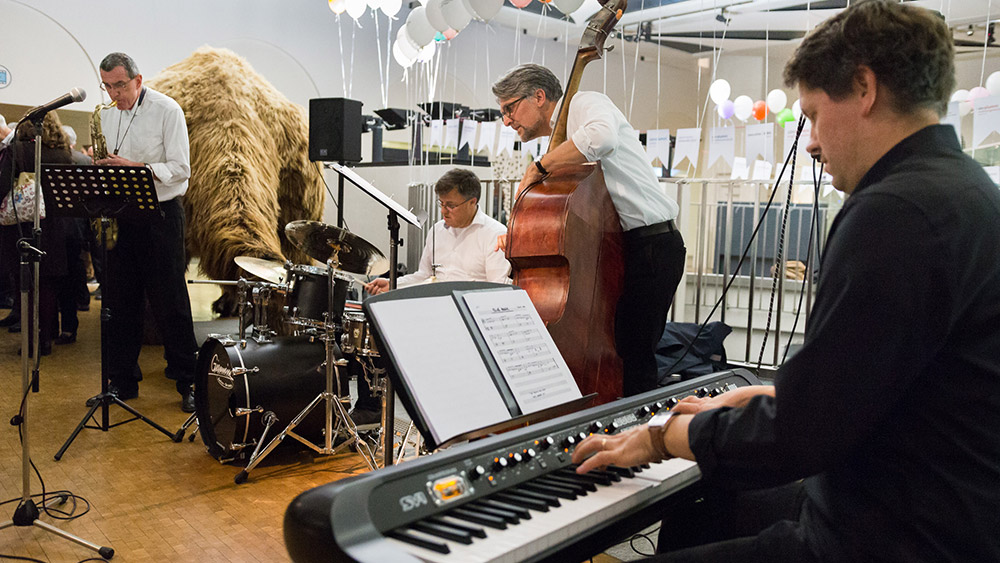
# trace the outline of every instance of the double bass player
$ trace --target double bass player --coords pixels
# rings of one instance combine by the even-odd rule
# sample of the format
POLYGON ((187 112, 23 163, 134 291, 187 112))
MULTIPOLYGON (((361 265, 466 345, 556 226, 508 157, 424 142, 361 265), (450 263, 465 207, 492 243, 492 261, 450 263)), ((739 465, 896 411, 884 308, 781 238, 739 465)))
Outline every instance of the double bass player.
MULTIPOLYGON (((609 98, 598 92, 584 91, 571 95, 566 125, 567 142, 562 143, 528 166, 518 188, 518 193, 546 177, 549 171, 565 165, 600 161, 608 191, 624 232, 624 287, 615 313, 614 330, 616 349, 623 362, 623 393, 628 397, 657 387, 655 347, 661 336, 673 296, 683 274, 686 249, 675 222, 679 209, 678 204, 665 194, 654 175, 635 130, 609 98)), ((532 63, 515 67, 493 85, 492 91, 501 109, 504 124, 515 130, 523 142, 551 135, 565 98, 559 79, 547 68, 532 63)))

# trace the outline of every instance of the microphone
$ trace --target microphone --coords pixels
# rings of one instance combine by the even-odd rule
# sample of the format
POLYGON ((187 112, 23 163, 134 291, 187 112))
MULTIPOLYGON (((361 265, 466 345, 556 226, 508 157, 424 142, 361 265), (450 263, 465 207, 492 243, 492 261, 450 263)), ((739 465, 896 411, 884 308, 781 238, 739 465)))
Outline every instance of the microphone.
POLYGON ((31 109, 22 117, 22 120, 31 120, 43 115, 51 111, 67 105, 71 103, 83 101, 86 97, 85 91, 80 88, 73 88, 70 92, 46 104, 41 105, 31 109))

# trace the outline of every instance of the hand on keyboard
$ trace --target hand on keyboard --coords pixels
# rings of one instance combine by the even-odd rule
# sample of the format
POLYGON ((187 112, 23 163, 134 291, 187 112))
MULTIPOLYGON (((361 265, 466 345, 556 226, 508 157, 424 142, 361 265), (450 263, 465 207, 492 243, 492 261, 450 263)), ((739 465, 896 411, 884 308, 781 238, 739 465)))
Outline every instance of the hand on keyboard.
POLYGON ((630 431, 614 435, 592 435, 581 442, 573 452, 572 461, 580 465, 576 472, 581 474, 596 469, 603 469, 610 465, 629 467, 645 464, 660 459, 653 449, 649 432, 645 424, 630 431))

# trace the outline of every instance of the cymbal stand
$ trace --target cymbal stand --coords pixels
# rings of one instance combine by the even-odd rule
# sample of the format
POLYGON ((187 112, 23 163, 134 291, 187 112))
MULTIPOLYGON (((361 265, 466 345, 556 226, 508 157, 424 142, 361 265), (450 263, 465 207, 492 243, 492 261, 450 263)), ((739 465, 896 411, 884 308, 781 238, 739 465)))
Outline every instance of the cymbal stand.
MULTIPOLYGON (((354 443, 371 470, 379 469, 374 453, 365 440, 361 439, 357 428, 344 406, 345 401, 349 404, 349 393, 341 385, 340 369, 346 367, 348 363, 337 343, 335 316, 333 312, 335 270, 339 263, 336 250, 327 262, 328 270, 329 297, 328 309, 325 315, 325 334, 320 337, 324 342, 326 353, 325 369, 326 377, 326 386, 324 391, 320 393, 301 411, 288 424, 282 432, 277 435, 261 450, 255 449, 245 469, 239 472, 233 480, 238 484, 245 482, 250 472, 278 445, 288 436, 294 438, 320 455, 335 455, 354 443), (324 403, 325 413, 324 443, 320 447, 293 431, 312 410, 319 406, 320 402, 324 403), (343 434, 347 435, 346 441, 334 446, 334 437, 343 434), (334 411, 336 411, 336 425, 334 425, 334 411), (336 381, 336 394, 334 390, 334 381, 336 381)), ((264 435, 277 420, 272 417, 265 421, 264 435)))

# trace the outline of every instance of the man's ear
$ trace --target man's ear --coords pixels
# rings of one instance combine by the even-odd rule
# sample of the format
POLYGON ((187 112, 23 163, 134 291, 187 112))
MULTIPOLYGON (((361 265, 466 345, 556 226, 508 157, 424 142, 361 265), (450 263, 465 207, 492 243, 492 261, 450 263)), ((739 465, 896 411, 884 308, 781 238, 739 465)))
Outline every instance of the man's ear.
POLYGON ((859 96, 862 105, 862 109, 865 115, 870 114, 875 105, 879 93, 877 79, 874 72, 871 68, 864 65, 860 65, 854 75, 853 84, 854 93, 859 96))

